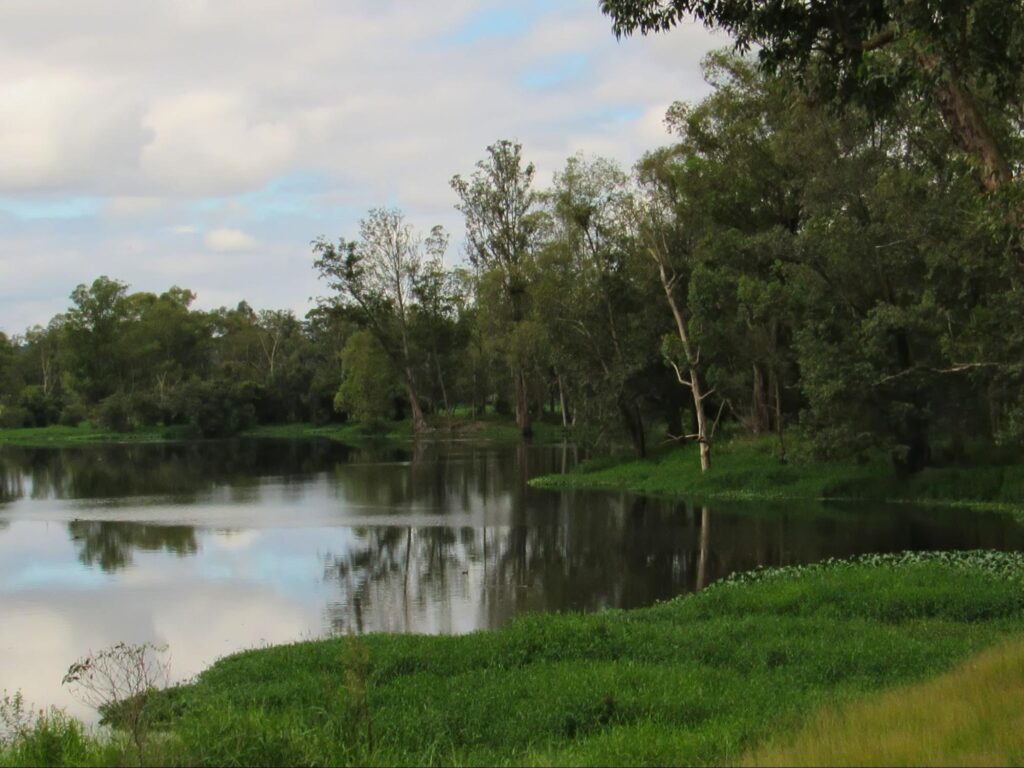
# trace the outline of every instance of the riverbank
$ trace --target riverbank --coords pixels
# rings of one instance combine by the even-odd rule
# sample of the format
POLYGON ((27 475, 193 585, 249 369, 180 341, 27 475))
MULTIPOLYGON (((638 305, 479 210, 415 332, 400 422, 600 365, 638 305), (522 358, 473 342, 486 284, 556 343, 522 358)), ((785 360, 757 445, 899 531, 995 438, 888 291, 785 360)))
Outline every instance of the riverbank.
MULTIPOLYGON (((167 691, 152 702, 162 730, 147 740, 147 764, 718 764, 735 762, 782 734, 797 733, 825 706, 842 705, 895 686, 934 678, 982 650, 1024 632, 1024 555, 968 552, 956 555, 871 556, 852 561, 744 574, 693 595, 643 609, 582 615, 536 615, 515 622, 505 630, 454 637, 378 635, 300 643, 236 654, 216 663, 191 684, 167 691)), ((50 757, 42 762, 30 736, 0 753, 0 765, 71 762, 94 765, 135 762, 127 742, 75 736, 58 727, 47 733, 50 757)))
POLYGON ((1024 511, 1024 464, 1005 462, 929 468, 913 476, 899 476, 886 458, 879 456, 867 461, 816 461, 805 458, 791 458, 783 464, 776 456, 773 440, 738 439, 715 445, 711 469, 701 473, 696 445, 663 448, 647 459, 601 458, 585 462, 572 472, 532 479, 531 486, 549 489, 614 489, 649 495, 687 498, 693 501, 736 500, 804 500, 910 502, 1018 512, 1024 511))
MULTIPOLYGON (((55 447, 89 443, 164 442, 199 439, 194 430, 187 425, 142 427, 122 432, 113 431, 85 422, 75 427, 54 425, 40 428, 0 429, 0 446, 6 444, 30 447, 55 447)), ((236 437, 253 438, 302 439, 323 438, 352 444, 370 440, 383 441, 410 441, 414 436, 410 421, 401 421, 367 425, 356 423, 317 425, 302 423, 260 425, 240 432, 236 437)), ((422 436, 426 439, 474 439, 507 442, 521 440, 521 431, 510 420, 496 417, 480 419, 436 417, 429 422, 429 430, 422 436)), ((573 438, 560 425, 536 423, 531 441, 538 443, 554 443, 573 438)))
POLYGON ((75 427, 54 425, 38 428, 0 429, 0 446, 7 444, 31 447, 38 446, 51 446, 55 447, 88 443, 155 442, 182 439, 185 433, 182 429, 171 427, 150 427, 140 428, 125 432, 117 432, 87 423, 83 423, 75 427))

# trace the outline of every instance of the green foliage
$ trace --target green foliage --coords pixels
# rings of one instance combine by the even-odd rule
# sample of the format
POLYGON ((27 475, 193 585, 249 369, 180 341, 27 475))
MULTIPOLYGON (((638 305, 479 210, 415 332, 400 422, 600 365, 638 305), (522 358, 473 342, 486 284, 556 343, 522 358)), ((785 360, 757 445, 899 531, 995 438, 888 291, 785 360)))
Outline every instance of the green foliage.
POLYGON ((392 414, 395 389, 396 374, 391 362, 374 335, 366 331, 358 331, 350 337, 342 353, 343 378, 335 399, 335 409, 348 413, 354 420, 373 424, 388 418, 392 414))
POLYGON ((59 766, 81 764, 88 753, 90 746, 82 724, 58 709, 34 710, 27 706, 20 693, 10 694, 4 693, 0 702, 0 765, 59 766))

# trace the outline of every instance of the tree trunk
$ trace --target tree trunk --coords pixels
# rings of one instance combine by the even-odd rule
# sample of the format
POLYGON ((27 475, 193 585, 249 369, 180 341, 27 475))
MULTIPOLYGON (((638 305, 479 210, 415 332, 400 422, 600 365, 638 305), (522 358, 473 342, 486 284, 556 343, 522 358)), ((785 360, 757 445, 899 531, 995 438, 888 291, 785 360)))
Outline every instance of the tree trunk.
POLYGON ((784 438, 784 428, 779 377, 777 373, 772 372, 772 385, 775 409, 775 426, 778 439, 780 454, 780 461, 786 462, 786 448, 784 438))
POLYGON ((758 363, 753 363, 753 383, 751 417, 751 431, 757 434, 763 434, 770 430, 767 385, 762 366, 758 363))
POLYGON ((523 368, 517 368, 514 374, 515 394, 515 403, 516 423, 524 437, 528 437, 532 436, 531 420, 529 396, 526 373, 523 368))
POLYGON ((438 356, 435 351, 434 356, 438 380, 441 391, 443 404, 445 413, 447 414, 451 413, 441 366, 438 356))
POLYGON ((646 448, 645 431, 639 408, 635 401, 631 401, 621 394, 617 400, 617 404, 630 437, 635 451, 638 457, 642 458, 646 457, 646 448))
POLYGON ((682 344, 687 364, 687 372, 689 379, 684 378, 682 370, 673 363, 679 381, 690 389, 692 394, 697 424, 696 438, 700 447, 700 461, 702 473, 710 468, 711 460, 710 441, 711 437, 704 405, 704 401, 708 395, 703 392, 697 366, 698 356, 693 348, 682 311, 677 302, 673 291, 674 279, 670 277, 664 262, 655 255, 655 260, 659 268, 659 274, 665 295, 674 318, 678 335, 682 344))
POLYGON ((426 431, 427 426, 417 395, 411 370, 407 368, 405 370, 405 384, 407 393, 410 403, 414 433, 419 434, 426 431))
POLYGON ((701 390, 699 379, 695 368, 691 368, 690 373, 697 425, 697 438, 700 450, 700 462, 702 472, 706 472, 711 466, 710 436, 706 413, 703 402, 705 397, 701 390))
POLYGON ((566 408, 566 402, 562 377, 559 373, 556 372, 557 381, 562 423, 563 429, 568 429, 569 423, 566 408))
POLYGON ((966 153, 980 163, 982 171, 981 183, 987 191, 994 191, 1012 181, 1013 175, 1011 167, 971 93, 963 86, 960 74, 955 67, 943 62, 938 55, 928 52, 919 52, 918 57, 922 67, 935 81, 935 97, 940 112, 955 143, 966 153))

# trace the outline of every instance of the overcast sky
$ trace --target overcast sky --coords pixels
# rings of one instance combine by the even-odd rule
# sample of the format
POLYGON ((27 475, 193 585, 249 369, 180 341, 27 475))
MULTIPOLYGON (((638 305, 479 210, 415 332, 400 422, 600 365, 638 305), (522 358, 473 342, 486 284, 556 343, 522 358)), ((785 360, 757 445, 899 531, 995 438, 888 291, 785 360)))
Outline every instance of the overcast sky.
POLYGON ((320 235, 354 237, 357 218, 375 205, 398 205, 422 230, 441 222, 460 241, 460 220, 448 182, 455 172, 469 173, 487 145, 500 138, 518 138, 543 183, 577 151, 610 156, 629 166, 646 150, 669 141, 661 120, 671 101, 696 99, 707 92, 698 67, 704 53, 727 42, 691 24, 663 36, 616 41, 595 0, 433 0, 3 0, 0 9, 0 330, 16 334, 64 309, 73 286, 103 274, 126 281, 136 290, 162 291, 176 284, 198 292, 197 306, 209 308, 247 300, 255 307, 306 310, 320 290, 312 270, 309 241, 320 235))

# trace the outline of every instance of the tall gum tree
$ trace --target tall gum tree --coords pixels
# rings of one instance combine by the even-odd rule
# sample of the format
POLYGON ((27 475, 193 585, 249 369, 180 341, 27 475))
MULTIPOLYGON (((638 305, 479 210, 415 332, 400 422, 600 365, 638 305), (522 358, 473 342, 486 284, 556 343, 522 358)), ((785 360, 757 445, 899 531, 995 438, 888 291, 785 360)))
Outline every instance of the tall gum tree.
POLYGON ((663 347, 664 359, 672 366, 680 383, 691 392, 697 431, 686 437, 698 441, 701 470, 706 472, 711 467, 711 443, 717 422, 709 420, 706 401, 715 391, 706 387, 702 363, 702 351, 690 326, 691 320, 688 304, 691 277, 695 262, 693 236, 683 219, 675 170, 672 166, 672 150, 662 150, 650 154, 640 163, 639 172, 643 194, 637 201, 637 224, 640 246, 653 263, 664 296, 673 318, 674 334, 665 337, 663 347))
POLYGON ((555 381, 562 408, 563 425, 568 425, 566 394, 588 422, 600 423, 620 421, 639 456, 646 455, 647 443, 642 404, 645 393, 642 378, 648 365, 657 363, 658 321, 651 316, 650 285, 637 265, 638 255, 629 218, 635 190, 628 176, 611 160, 575 155, 554 178, 552 189, 545 197, 548 212, 545 245, 538 257, 534 312, 546 327, 551 344, 555 381))
POLYGON ((470 261, 477 270, 496 275, 509 311, 508 341, 511 352, 513 387, 517 425, 525 436, 531 435, 528 361, 523 358, 524 345, 516 343, 520 328, 527 319, 528 304, 527 263, 533 252, 540 219, 537 196, 533 188, 535 165, 523 161, 521 144, 503 139, 487 147, 487 157, 476 164, 476 169, 468 179, 456 174, 450 184, 461 200, 457 207, 465 217, 467 250, 470 261))
POLYGON ((401 375, 410 404, 414 432, 421 433, 428 428, 419 402, 414 370, 415 364, 410 328, 416 288, 425 260, 423 240, 405 220, 402 212, 396 209, 374 208, 360 222, 358 240, 333 243, 323 238, 314 241, 315 266, 321 276, 338 294, 338 300, 343 304, 355 304, 360 310, 365 322, 401 375))

